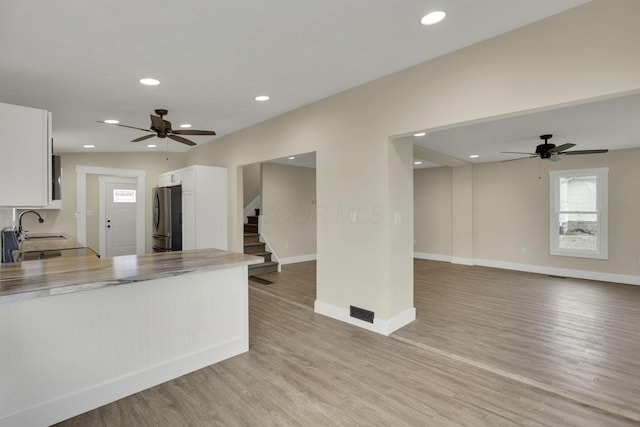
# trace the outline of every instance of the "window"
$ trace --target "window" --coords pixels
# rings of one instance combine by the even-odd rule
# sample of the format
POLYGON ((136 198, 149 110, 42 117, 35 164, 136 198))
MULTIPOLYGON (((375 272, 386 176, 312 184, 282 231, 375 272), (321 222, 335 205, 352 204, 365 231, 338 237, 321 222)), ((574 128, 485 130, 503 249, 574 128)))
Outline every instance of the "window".
POLYGON ((136 203, 136 190, 122 189, 113 189, 113 203, 136 203))
POLYGON ((557 171, 550 172, 550 254, 557 255, 606 259, 608 255, 607 230, 607 207, 608 203, 607 190, 608 168, 557 171))

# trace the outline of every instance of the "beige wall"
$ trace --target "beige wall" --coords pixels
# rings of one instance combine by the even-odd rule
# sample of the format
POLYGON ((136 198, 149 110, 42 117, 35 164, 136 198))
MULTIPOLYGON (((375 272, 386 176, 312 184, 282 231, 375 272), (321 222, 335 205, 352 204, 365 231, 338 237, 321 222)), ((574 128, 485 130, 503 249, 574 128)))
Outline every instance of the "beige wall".
POLYGON ((262 163, 262 233, 278 257, 282 259, 316 254, 316 207, 314 203, 316 195, 316 169, 269 163, 262 163))
POLYGON ((261 194, 261 179, 260 175, 261 167, 262 166, 258 163, 243 166, 243 207, 245 207, 261 194))
MULTIPOLYGON (((603 155, 565 156, 560 162, 540 161, 536 159, 526 159, 510 162, 495 162, 473 165, 472 211, 473 215, 473 259, 481 264, 485 261, 590 271, 636 276, 640 274, 640 247, 635 236, 640 236, 640 197, 634 197, 634 183, 640 182, 640 149, 616 150, 603 155), (609 167, 609 260, 600 260, 549 255, 549 171, 590 168, 609 167)), ((442 167, 414 171, 414 186, 416 217, 415 226, 416 252, 445 257, 453 257, 451 230, 452 222, 447 211, 451 203, 453 188, 450 177, 451 169, 442 167)))
POLYGON ((640 275, 640 247, 636 238, 640 235, 640 198, 636 197, 634 183, 640 182, 640 149, 612 151, 603 155, 564 156, 560 162, 540 161, 540 174, 538 174, 538 160, 534 159, 513 162, 480 164, 474 167, 474 257, 481 260, 490 260, 628 275, 640 275), (549 255, 549 171, 588 168, 609 167, 609 260, 601 260, 549 255))
POLYGON ((418 253, 440 256, 450 260, 452 253, 452 167, 437 167, 435 168, 417 169, 414 173, 414 250, 418 253))
MULTIPOLYGON (((398 206, 411 206, 412 191, 410 183, 404 188, 392 188, 397 171, 388 136, 409 134, 419 129, 429 129, 557 105, 583 102, 589 99, 640 89, 640 57, 637 50, 640 29, 635 18, 640 15, 640 2, 633 0, 595 0, 585 5, 484 42, 347 91, 195 148, 187 152, 188 162, 224 166, 230 169, 229 239, 232 250, 242 251, 242 193, 238 166, 297 153, 315 151, 317 155, 317 200, 326 210, 327 221, 318 223, 317 257, 317 301, 346 310, 352 304, 375 311, 377 319, 389 319, 411 308, 413 285, 410 273, 399 277, 394 274, 409 265, 413 255, 412 234, 414 221, 394 224, 393 217, 398 206), (357 220, 351 221, 347 213, 353 209, 357 212, 357 220)), ((460 219, 465 225, 474 220, 469 211, 467 218, 460 219)), ((399 212, 411 216, 412 212, 399 212)))

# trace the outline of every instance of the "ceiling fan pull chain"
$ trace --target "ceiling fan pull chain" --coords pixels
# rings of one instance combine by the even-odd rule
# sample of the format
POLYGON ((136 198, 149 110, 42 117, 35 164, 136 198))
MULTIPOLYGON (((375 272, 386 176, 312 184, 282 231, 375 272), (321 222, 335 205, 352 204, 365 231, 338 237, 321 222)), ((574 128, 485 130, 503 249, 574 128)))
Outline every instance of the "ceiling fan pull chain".
POLYGON ((541 180, 541 159, 542 158, 538 157, 538 179, 541 180))

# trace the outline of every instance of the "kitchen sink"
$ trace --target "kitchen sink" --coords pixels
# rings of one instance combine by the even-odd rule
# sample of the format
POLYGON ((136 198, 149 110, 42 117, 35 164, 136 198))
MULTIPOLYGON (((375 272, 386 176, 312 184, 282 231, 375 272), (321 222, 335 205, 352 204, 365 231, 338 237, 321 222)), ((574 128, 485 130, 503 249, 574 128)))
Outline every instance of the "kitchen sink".
POLYGON ((60 234, 52 234, 48 233, 42 234, 29 234, 29 233, 25 235, 25 240, 32 240, 36 239, 41 240, 48 240, 65 239, 65 236, 60 234))
POLYGON ((45 251, 40 251, 22 252, 18 254, 17 260, 22 261, 38 260, 52 258, 61 256, 61 251, 57 250, 47 250, 45 251))

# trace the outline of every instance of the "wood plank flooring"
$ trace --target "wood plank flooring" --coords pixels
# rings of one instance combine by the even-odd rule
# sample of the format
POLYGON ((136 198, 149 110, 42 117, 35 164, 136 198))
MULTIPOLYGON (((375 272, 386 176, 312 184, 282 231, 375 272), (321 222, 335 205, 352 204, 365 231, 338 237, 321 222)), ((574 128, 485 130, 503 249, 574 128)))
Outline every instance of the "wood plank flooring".
MULTIPOLYGON (((584 354, 594 354, 604 370, 619 366, 628 366, 637 354, 633 345, 627 347, 612 340, 606 329, 625 319, 631 321, 637 310, 639 290, 622 288, 609 297, 609 289, 587 284, 587 290, 567 299, 581 283, 570 284, 568 290, 551 287, 542 296, 524 284, 536 279, 510 271, 504 279, 490 279, 495 270, 486 271, 488 284, 478 284, 482 274, 464 270, 457 272, 467 287, 454 285, 449 264, 416 261, 416 293, 417 321, 398 333, 415 333, 419 339, 431 339, 443 348, 440 353, 422 348, 417 340, 410 344, 386 337, 312 313, 315 296, 315 262, 283 266, 283 273, 272 273, 268 278, 277 280, 271 285, 250 284, 250 352, 157 386, 61 423, 65 426, 350 426, 624 426, 639 425, 635 421, 585 405, 546 390, 452 357, 448 350, 491 355, 490 362, 514 369, 518 367, 513 355, 529 352, 543 359, 550 353, 560 360, 566 348, 576 360, 584 355, 575 353, 572 330, 582 331, 580 337, 593 347, 584 354), (503 283, 495 293, 484 294, 492 280, 503 283), (499 343, 492 349, 483 351, 492 335, 496 335, 499 343), (558 337, 545 338, 543 347, 537 348, 537 337, 558 333, 558 337), (531 338, 527 345, 516 335, 520 330, 531 338), (535 307, 543 307, 546 315, 531 313, 535 307), (517 293, 510 283, 520 283, 522 295, 517 293), (600 353, 607 351, 614 353, 612 361, 600 353), (431 332, 421 334, 418 321, 431 332), (566 314, 567 306, 582 316, 566 314), (526 315, 533 316, 531 321, 517 320, 526 315), (442 327, 449 331, 448 337, 439 332, 442 327), (491 320, 490 311, 496 312, 497 320, 491 320), (599 333, 590 338, 590 329, 599 333), (616 350, 607 350, 613 342, 616 350)), ((633 395, 637 382, 632 378, 622 383, 629 393, 618 393, 617 399, 624 401, 633 395)), ((547 369, 563 378, 563 368, 550 366, 552 361, 546 361, 531 371, 547 369)), ((634 333, 632 324, 610 333, 634 333)), ((589 376, 577 369, 574 376, 581 378, 589 376)), ((609 373, 613 381, 618 381, 619 374, 609 373)))
POLYGON ((393 334, 394 337, 455 358, 557 393, 580 402, 625 415, 640 422, 640 287, 635 286, 556 277, 481 267, 472 267, 432 261, 415 260, 415 303, 418 320, 393 334))
POLYGON ((250 277, 250 285, 269 293, 271 295, 299 305, 313 309, 316 296, 316 261, 311 261, 282 266, 282 272, 265 274, 259 277, 275 282, 270 285, 264 285, 252 282, 250 277))

